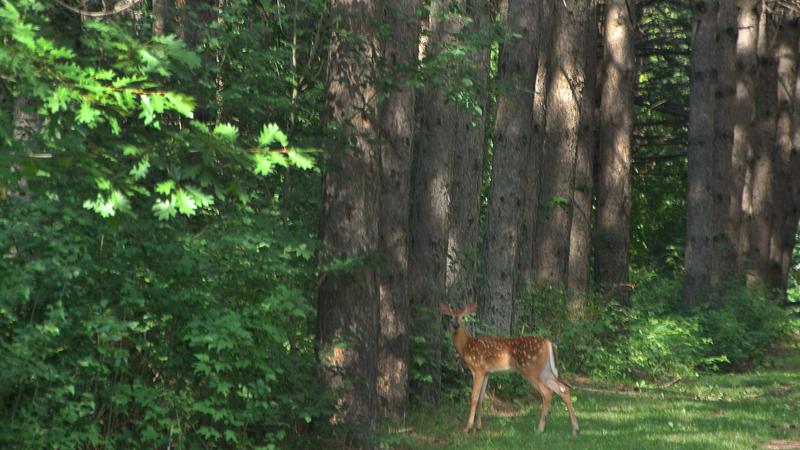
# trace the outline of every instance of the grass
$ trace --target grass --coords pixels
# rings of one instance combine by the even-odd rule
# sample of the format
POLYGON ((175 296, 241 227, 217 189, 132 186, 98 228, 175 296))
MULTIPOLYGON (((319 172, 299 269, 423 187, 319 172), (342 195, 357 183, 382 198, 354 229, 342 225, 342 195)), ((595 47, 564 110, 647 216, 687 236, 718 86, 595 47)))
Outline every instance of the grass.
POLYGON ((575 385, 572 394, 581 429, 579 436, 571 436, 568 416, 562 401, 554 397, 545 433, 536 432, 541 402, 533 390, 513 403, 496 399, 484 404, 483 428, 474 434, 468 435, 463 432, 469 405, 466 391, 460 400, 444 404, 435 409, 415 411, 404 426, 388 430, 382 437, 383 447, 402 449, 516 449, 520 448, 581 449, 749 449, 757 448, 800 449, 800 341, 778 351, 769 367, 746 373, 705 375, 692 379, 685 379, 667 388, 644 388, 637 391, 624 387, 585 382, 575 385))

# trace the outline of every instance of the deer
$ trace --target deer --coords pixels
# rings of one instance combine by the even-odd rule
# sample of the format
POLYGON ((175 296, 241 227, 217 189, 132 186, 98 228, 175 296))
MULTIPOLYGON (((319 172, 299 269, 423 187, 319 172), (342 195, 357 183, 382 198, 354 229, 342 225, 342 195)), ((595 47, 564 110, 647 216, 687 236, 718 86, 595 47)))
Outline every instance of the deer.
POLYGON ((439 302, 441 313, 451 317, 448 327, 456 350, 465 366, 471 371, 473 380, 469 416, 464 431, 468 433, 481 428, 481 406, 485 393, 490 373, 516 371, 529 381, 542 397, 542 407, 538 427, 539 432, 543 432, 553 393, 559 396, 565 403, 570 417, 573 435, 579 434, 579 427, 571 400, 568 386, 560 380, 556 364, 557 349, 553 341, 541 336, 509 337, 487 336, 474 337, 468 333, 464 324, 464 318, 475 311, 477 305, 473 303, 456 310, 448 304, 439 302))

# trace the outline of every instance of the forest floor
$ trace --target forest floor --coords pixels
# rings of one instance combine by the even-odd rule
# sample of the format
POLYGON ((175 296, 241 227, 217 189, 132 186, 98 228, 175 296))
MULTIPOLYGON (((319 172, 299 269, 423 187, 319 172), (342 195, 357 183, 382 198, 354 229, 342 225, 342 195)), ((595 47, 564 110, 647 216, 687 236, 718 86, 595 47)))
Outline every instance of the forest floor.
MULTIPOLYGON (((574 386, 572 394, 581 430, 579 435, 571 436, 568 416, 562 401, 554 397, 545 433, 536 432, 541 402, 534 392, 513 402, 492 398, 484 403, 483 429, 469 435, 463 433, 468 407, 467 394, 460 401, 442 405, 433 410, 415 412, 404 426, 383 434, 383 448, 414 449, 529 449, 533 448, 570 449, 800 449, 800 339, 776 349, 767 367, 746 373, 707 374, 691 379, 684 379, 668 387, 653 387, 638 389, 628 386, 603 384, 584 379, 568 379, 574 386)), ((513 374, 495 376, 519 376, 513 374)))

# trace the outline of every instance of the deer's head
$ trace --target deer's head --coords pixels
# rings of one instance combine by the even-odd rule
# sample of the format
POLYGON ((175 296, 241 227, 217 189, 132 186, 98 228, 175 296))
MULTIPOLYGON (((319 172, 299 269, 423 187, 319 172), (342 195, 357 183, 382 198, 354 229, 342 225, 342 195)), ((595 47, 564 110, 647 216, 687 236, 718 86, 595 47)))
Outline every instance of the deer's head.
POLYGON ((448 330, 451 332, 455 332, 460 326, 463 321, 463 318, 471 314, 475 311, 476 307, 475 303, 470 304, 463 308, 455 309, 448 304, 443 302, 439 302, 440 311, 444 314, 451 317, 448 326, 448 330))

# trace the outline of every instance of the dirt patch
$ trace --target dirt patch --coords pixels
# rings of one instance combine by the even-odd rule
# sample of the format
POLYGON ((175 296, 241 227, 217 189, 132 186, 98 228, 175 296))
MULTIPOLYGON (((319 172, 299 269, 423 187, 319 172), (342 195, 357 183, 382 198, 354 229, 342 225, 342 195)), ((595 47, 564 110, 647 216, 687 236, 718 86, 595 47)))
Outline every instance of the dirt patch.
POLYGON ((800 440, 774 440, 765 444, 762 448, 772 450, 800 450, 800 440))

